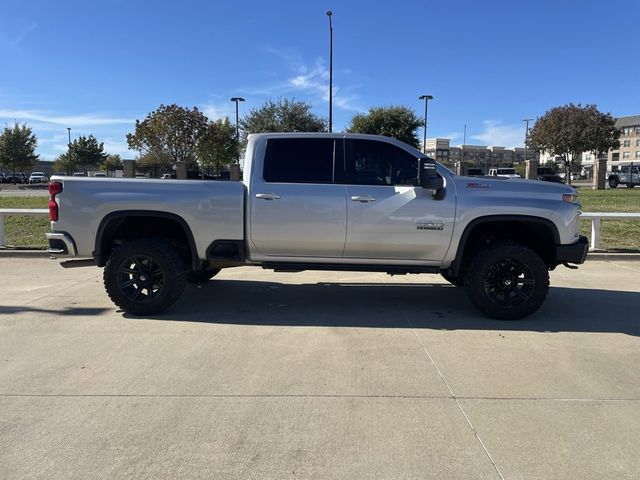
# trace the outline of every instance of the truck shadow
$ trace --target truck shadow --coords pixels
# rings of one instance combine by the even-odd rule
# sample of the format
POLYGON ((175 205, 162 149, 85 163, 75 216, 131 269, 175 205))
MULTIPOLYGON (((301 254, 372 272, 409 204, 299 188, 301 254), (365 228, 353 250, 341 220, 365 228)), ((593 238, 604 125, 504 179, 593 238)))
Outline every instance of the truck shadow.
POLYGON ((308 327, 401 328, 421 328, 443 330, 493 330, 514 331, 622 333, 640 337, 640 293, 594 289, 552 287, 546 301, 539 311, 524 320, 514 321, 497 321, 483 316, 469 301, 463 289, 441 284, 395 283, 345 283, 289 284, 259 281, 219 280, 214 279, 199 286, 189 286, 182 298, 172 309, 154 319, 225 324, 308 327))

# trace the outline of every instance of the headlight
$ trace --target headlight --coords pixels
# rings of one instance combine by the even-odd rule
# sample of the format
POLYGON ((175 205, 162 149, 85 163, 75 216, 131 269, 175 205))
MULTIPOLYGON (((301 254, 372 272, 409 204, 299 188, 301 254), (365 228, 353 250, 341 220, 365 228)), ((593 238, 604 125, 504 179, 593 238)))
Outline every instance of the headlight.
POLYGON ((563 202, 574 204, 578 204, 578 194, 576 191, 575 193, 567 194, 563 194, 562 196, 563 202))

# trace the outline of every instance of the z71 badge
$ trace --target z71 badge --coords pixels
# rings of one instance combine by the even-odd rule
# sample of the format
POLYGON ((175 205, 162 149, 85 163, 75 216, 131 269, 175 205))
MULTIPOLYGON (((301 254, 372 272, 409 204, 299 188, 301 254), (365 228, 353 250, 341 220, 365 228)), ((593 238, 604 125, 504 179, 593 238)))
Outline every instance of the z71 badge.
POLYGON ((442 223, 418 223, 417 225, 417 229, 420 230, 438 230, 440 231, 444 229, 444 224, 442 223))

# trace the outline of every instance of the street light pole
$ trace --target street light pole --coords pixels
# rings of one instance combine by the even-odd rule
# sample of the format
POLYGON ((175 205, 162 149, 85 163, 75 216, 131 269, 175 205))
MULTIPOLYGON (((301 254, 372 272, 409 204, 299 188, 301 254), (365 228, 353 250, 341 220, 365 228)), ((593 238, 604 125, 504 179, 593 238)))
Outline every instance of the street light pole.
POLYGON ((422 95, 419 97, 417 97, 421 100, 425 100, 424 126, 423 141, 423 152, 426 156, 426 146, 427 130, 428 108, 428 101, 433 99, 433 95, 422 95))
POLYGON ((332 11, 327 11, 326 14, 329 18, 330 42, 330 55, 329 78, 329 133, 333 132, 332 131, 332 103, 333 69, 333 40, 332 17, 332 11))
POLYGON ((239 135, 239 102, 244 102, 245 100, 244 98, 238 97, 232 97, 230 101, 235 102, 236 118, 236 133, 237 151, 237 155, 238 165, 240 160, 239 135))
POLYGON ((69 167, 71 163, 71 128, 67 126, 68 134, 68 150, 67 169, 67 174, 71 174, 69 167))
POLYGON ((529 122, 533 120, 528 118, 522 121, 526 123, 525 134, 525 143, 524 160, 526 164, 527 158, 528 140, 529 122))

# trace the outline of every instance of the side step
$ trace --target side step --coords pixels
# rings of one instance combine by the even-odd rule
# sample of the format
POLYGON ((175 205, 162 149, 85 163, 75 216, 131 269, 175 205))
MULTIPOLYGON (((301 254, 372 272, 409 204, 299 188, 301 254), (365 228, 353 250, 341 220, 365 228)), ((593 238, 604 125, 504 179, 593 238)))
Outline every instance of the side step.
POLYGON ((279 272, 285 272, 296 273, 308 270, 331 271, 377 272, 381 272, 394 275, 407 274, 415 274, 428 273, 435 274, 440 273, 440 267, 424 266, 406 266, 384 265, 352 264, 331 264, 309 263, 275 263, 266 262, 261 265, 263 269, 270 269, 279 272))

